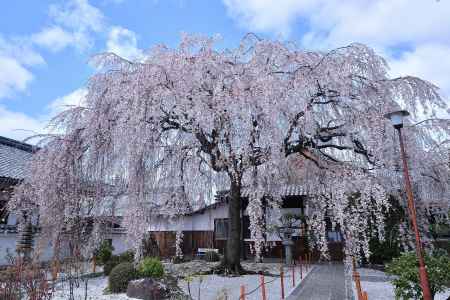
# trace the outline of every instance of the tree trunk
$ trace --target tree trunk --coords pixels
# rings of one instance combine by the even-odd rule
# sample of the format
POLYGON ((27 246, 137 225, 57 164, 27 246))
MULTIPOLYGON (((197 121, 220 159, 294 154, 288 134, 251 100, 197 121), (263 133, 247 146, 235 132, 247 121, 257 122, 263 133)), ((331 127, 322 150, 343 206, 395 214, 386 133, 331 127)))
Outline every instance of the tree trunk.
POLYGON ((240 197, 241 187, 240 182, 237 183, 232 180, 231 183, 230 193, 230 197, 228 205, 228 229, 229 229, 224 262, 223 263, 224 271, 230 273, 240 274, 242 272, 242 268, 240 264, 241 244, 241 201, 240 197))

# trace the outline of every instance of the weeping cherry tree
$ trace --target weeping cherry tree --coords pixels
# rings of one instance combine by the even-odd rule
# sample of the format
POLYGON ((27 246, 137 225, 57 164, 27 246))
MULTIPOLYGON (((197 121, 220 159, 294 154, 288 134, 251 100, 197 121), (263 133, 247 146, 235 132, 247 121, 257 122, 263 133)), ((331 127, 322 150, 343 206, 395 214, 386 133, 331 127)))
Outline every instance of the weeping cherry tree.
MULTIPOLYGON (((310 213, 308 221, 314 242, 326 257, 325 213, 344 234, 346 255, 369 254, 368 241, 372 234, 383 235, 383 212, 389 209, 389 195, 404 198, 399 162, 398 144, 393 129, 383 117, 385 113, 402 107, 412 112, 412 120, 424 120, 419 124, 407 124, 406 133, 412 173, 419 203, 444 203, 448 196, 449 169, 442 161, 448 158, 446 139, 449 132, 449 122, 436 118, 436 113, 445 109, 445 104, 432 84, 414 77, 389 78, 386 61, 365 45, 353 44, 327 52, 305 50, 288 43, 261 39, 249 33, 235 49, 217 50, 214 39, 186 35, 175 50, 162 45, 150 50, 143 61, 130 61, 111 53, 100 54, 93 58, 97 70, 87 84, 88 93, 83 106, 70 108, 55 119, 53 124, 63 133, 47 136, 33 162, 32 174, 20 188, 12 205, 18 207, 31 200, 38 209, 44 231, 50 228, 54 233, 65 225, 75 207, 79 213, 89 207, 92 216, 108 216, 119 201, 123 207, 124 225, 137 248, 153 217, 158 214, 167 214, 177 218, 186 212, 213 190, 228 189, 229 235, 222 267, 226 272, 241 273, 240 256, 241 250, 240 231, 241 196, 244 188, 251 188, 248 210, 257 255, 261 255, 264 238, 262 196, 275 211, 280 205, 283 184, 300 185, 308 190, 310 213), (124 197, 105 192, 105 186, 115 187, 118 177, 124 197), (87 185, 91 194, 79 197, 87 185)), ((92 235, 94 245, 98 235, 92 235)))

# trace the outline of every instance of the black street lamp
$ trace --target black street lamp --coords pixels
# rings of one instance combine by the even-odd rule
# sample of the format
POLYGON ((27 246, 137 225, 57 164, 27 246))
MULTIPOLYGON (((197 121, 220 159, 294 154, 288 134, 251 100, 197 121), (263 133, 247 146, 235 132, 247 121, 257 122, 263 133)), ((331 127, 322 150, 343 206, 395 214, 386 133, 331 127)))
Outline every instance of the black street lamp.
POLYGON ((420 281, 423 293, 423 300, 432 300, 429 284, 428 277, 423 254, 423 250, 417 223, 416 209, 415 207, 411 184, 408 167, 404 142, 401 129, 403 128, 403 119, 410 114, 405 110, 401 110, 386 114, 385 117, 390 120, 395 129, 397 130, 400 144, 401 156, 403 163, 403 172, 408 202, 409 215, 415 235, 416 249, 416 253, 419 263, 419 271, 420 281))

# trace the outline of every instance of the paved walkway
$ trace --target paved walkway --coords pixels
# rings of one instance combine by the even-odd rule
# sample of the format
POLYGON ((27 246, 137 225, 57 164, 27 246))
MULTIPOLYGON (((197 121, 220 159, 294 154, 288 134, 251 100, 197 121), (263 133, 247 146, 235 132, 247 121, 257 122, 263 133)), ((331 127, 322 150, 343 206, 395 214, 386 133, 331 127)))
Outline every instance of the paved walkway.
POLYGON ((344 264, 337 264, 329 263, 331 264, 316 265, 315 269, 307 276, 302 284, 294 290, 287 300, 301 300, 305 299, 324 300, 341 300, 345 299, 345 289, 344 264))

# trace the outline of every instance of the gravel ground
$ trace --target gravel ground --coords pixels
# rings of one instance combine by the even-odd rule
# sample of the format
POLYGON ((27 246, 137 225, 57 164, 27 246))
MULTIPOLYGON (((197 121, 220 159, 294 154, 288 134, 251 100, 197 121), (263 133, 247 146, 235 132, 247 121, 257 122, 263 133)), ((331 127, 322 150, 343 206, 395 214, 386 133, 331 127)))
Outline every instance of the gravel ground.
MULTIPOLYGON (((362 287, 367 293, 370 300, 395 300, 394 292, 394 288, 392 284, 388 281, 388 275, 382 271, 362 268, 357 270, 359 271, 362 278, 366 277, 370 279, 370 281, 362 280, 361 283, 362 287), (372 280, 375 278, 385 278, 385 281, 380 281, 372 280)), ((446 292, 442 293, 435 296, 434 300, 447 300, 450 296, 450 288, 446 292)), ((356 289, 355 285, 353 285, 355 295, 356 297, 356 289)))
MULTIPOLYGON (((260 284, 258 275, 247 275, 236 277, 227 277, 215 275, 204 275, 202 276, 194 276, 189 284, 192 298, 196 300, 200 299, 205 300, 227 299, 232 300, 239 300, 240 285, 244 285, 246 293, 253 292, 260 284), (200 289, 200 297, 197 296, 200 289)), ((266 288, 266 295, 268 300, 281 299, 281 290, 280 277, 265 276, 266 288)), ((280 264, 255 264, 261 265, 273 274, 279 274, 280 264)), ((285 296, 287 296, 293 288, 292 283, 292 277, 285 278, 284 284, 285 288, 285 296)), ((246 296, 246 300, 261 300, 261 289, 257 289, 256 291, 246 296)), ((188 285, 186 280, 180 280, 179 285, 187 295, 189 294, 188 285)), ((300 282, 300 272, 298 267, 295 272, 296 285, 300 282)), ((285 268, 285 272, 286 276, 291 276, 292 269, 285 268)), ((303 269, 303 277, 307 273, 303 269)), ((259 269, 255 265, 254 268, 259 269)), ((308 273, 311 269, 309 267, 308 273)))
MULTIPOLYGON (((200 283, 201 299, 206 300, 214 300, 218 299, 226 293, 229 300, 238 299, 240 286, 241 284, 245 284, 247 293, 259 286, 259 275, 246 275, 238 277, 226 277, 215 275, 205 275, 201 276, 193 276, 190 284, 191 288, 191 293, 194 299, 198 299, 198 289, 200 283)), ((209 271, 213 267, 218 265, 218 263, 210 263, 199 260, 179 264, 164 263, 166 271, 181 278, 197 273, 209 271)), ((88 300, 122 300, 135 299, 126 296, 126 294, 104 294, 104 291, 108 284, 108 277, 100 277, 89 279, 88 284, 88 300)), ((281 264, 277 263, 260 263, 244 262, 242 264, 245 269, 255 271, 261 271, 275 275, 279 274, 281 264)), ((267 300, 280 299, 281 292, 280 281, 280 277, 265 276, 267 300)), ((57 285, 53 300, 64 300, 68 299, 69 293, 69 287, 67 283, 57 285)), ((81 286, 74 289, 74 295, 76 300, 84 300, 84 287, 81 283, 81 286)), ((287 277, 284 282, 286 297, 292 289, 292 277, 287 277)), ((245 298, 251 300, 259 300, 261 297, 261 288, 245 298)), ((179 280, 179 286, 188 294, 187 282, 184 280, 179 280)), ((296 278, 296 284, 298 284, 300 276, 298 267, 295 274, 296 278)), ((285 269, 286 276, 291 276, 292 269, 285 269)), ((307 275, 303 267, 303 276, 307 275)))
MULTIPOLYGON (((108 285, 108 281, 107 277, 99 277, 97 278, 89 279, 88 284, 88 300, 92 300, 96 299, 101 300, 117 300, 136 299, 125 296, 127 294, 112 294, 104 295, 103 292, 108 285)), ((62 285, 57 286, 56 291, 52 300, 67 300, 69 297, 69 288, 67 284, 60 286, 62 285)), ((74 295, 76 300, 84 299, 84 285, 74 289, 74 295)))
MULTIPOLYGON (((167 262, 163 263, 166 271, 170 273, 174 276, 180 278, 210 271, 213 268, 219 265, 219 262, 207 262, 203 260, 194 260, 187 262, 178 264, 174 264, 167 262)), ((255 272, 262 272, 274 275, 278 275, 279 273, 280 263, 256 263, 248 261, 241 262, 243 269, 255 272)))

